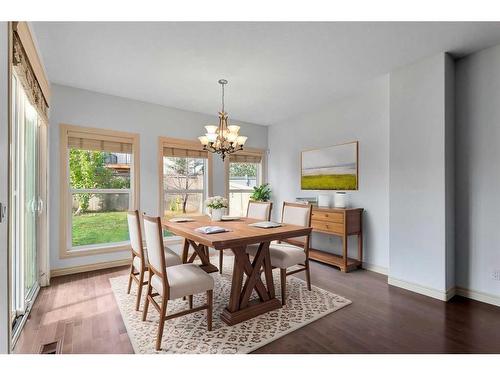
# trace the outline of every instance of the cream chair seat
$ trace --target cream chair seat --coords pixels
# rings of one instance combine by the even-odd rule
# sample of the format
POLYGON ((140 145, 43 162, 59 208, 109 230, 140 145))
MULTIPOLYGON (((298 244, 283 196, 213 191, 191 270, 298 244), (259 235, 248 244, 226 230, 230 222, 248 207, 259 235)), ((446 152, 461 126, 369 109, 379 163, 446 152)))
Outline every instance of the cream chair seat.
MULTIPOLYGON (((271 261, 272 266, 276 268, 285 269, 294 266, 298 264, 305 263, 306 259, 306 254, 303 247, 299 247, 294 245, 284 243, 280 243, 272 242, 269 248, 271 261)), ((259 246, 257 243, 253 245, 247 246, 247 252, 250 256, 255 257, 259 246)))
MULTIPOLYGON (((214 289, 214 279, 210 276, 197 265, 190 263, 167 267, 166 270, 167 278, 169 286, 169 299, 175 299, 196 294, 205 292, 205 291, 214 289)), ((161 296, 163 293, 162 280, 158 275, 153 275, 151 279, 151 285, 161 296)))

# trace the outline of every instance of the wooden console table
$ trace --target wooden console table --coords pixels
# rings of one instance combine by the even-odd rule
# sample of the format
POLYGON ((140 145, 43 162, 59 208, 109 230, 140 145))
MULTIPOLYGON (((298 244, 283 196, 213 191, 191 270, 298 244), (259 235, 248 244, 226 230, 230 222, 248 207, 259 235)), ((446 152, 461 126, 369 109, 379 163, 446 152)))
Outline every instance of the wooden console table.
POLYGON ((342 237, 342 256, 311 248, 309 253, 310 259, 338 267, 343 272, 347 272, 362 267, 363 246, 362 223, 362 218, 363 208, 350 208, 346 209, 313 207, 311 224, 313 232, 317 232, 342 237), (357 259, 348 258, 348 237, 351 235, 357 235, 358 239, 358 254, 357 259))

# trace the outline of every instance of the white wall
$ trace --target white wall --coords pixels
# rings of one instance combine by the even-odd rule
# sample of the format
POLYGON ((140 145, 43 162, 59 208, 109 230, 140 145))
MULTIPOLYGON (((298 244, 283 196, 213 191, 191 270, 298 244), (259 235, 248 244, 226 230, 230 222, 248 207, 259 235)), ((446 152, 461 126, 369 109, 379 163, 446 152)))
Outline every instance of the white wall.
MULTIPOLYGON (((273 189, 274 217, 279 218, 281 205, 284 200, 291 201, 300 196, 315 196, 326 193, 332 195, 334 192, 300 191, 300 152, 305 149, 323 147, 355 140, 359 140, 359 190, 349 193, 351 206, 365 208, 364 219, 364 261, 379 268, 387 269, 389 262, 389 243, 388 239, 389 227, 388 214, 389 168, 389 85, 388 75, 371 82, 351 96, 344 98, 314 112, 273 125, 269 129, 269 180, 273 189)), ((341 253, 341 244, 338 238, 314 233, 312 241, 312 247, 337 253, 341 253)), ((350 253, 356 254, 357 240, 353 236, 349 248, 350 253)))
MULTIPOLYGON (((5 205, 8 200, 8 165, 9 161, 8 146, 8 95, 8 22, 0 22, 0 202, 5 205)), ((8 228, 6 220, 0 223, 0 354, 8 352, 9 346, 9 325, 8 280, 8 251, 7 234, 8 228)))
POLYGON ((500 45, 479 52, 458 60, 456 66, 456 122, 457 126, 456 143, 456 210, 457 214, 456 229, 456 264, 457 286, 474 291, 500 297, 500 281, 495 281, 492 276, 493 270, 500 270, 500 130, 500 45))
MULTIPOLYGON (((453 127, 451 121, 446 128, 446 67, 451 68, 449 58, 443 53, 397 70, 390 75, 390 245, 390 278, 413 284, 445 294, 448 287, 446 273, 448 262, 452 261, 453 253, 448 243, 451 217, 452 213, 446 201, 446 193, 452 190, 452 174, 447 170, 446 139, 452 135, 453 127)), ((454 282, 453 277, 449 277, 449 282, 454 282)))
MULTIPOLYGON (((50 193, 51 207, 50 220, 51 268, 56 269, 113 260, 124 259, 130 255, 126 252, 115 253, 67 259, 59 259, 59 206, 61 194, 59 175, 59 124, 62 123, 140 133, 141 188, 140 209, 152 214, 158 214, 158 187, 159 181, 157 161, 158 149, 158 136, 164 136, 188 139, 196 139, 204 130, 203 126, 210 123, 217 123, 217 117, 197 113, 184 111, 79 89, 52 84, 52 102, 50 116, 49 144, 50 154, 50 193)), ((234 121, 242 126, 241 132, 248 137, 248 147, 267 148, 267 127, 234 121)), ((214 158, 214 194, 224 195, 224 176, 223 165, 218 156, 214 158)), ((217 110, 217 103, 214 99, 214 114, 217 110)))

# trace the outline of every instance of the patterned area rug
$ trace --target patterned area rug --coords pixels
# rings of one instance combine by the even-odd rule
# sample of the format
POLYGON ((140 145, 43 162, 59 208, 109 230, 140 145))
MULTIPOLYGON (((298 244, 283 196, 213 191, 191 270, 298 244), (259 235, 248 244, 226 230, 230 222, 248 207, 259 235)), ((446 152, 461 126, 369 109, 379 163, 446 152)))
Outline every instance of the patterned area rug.
MULTIPOLYGON (((352 303, 345 298, 313 286, 313 290, 309 293, 305 282, 293 276, 287 278, 287 306, 267 313, 233 326, 228 326, 220 320, 220 314, 228 302, 230 290, 232 270, 232 257, 227 257, 222 275, 212 272, 215 282, 214 297, 213 330, 209 333, 206 328, 206 310, 166 321, 162 340, 161 351, 156 351, 154 347, 157 333, 159 315, 153 307, 149 308, 147 320, 142 322, 142 302, 140 311, 135 311, 135 303, 137 287, 134 283, 130 295, 126 294, 128 275, 110 279, 112 288, 128 332, 129 337, 136 353, 147 354, 155 353, 164 354, 192 354, 205 353, 209 354, 248 353, 297 329, 352 303)), ((188 301, 179 300, 169 301, 168 314, 188 308, 188 301)), ((277 298, 281 300, 279 274, 279 270, 274 270, 273 274, 277 298)), ((205 303, 205 294, 194 296, 194 306, 205 303)))

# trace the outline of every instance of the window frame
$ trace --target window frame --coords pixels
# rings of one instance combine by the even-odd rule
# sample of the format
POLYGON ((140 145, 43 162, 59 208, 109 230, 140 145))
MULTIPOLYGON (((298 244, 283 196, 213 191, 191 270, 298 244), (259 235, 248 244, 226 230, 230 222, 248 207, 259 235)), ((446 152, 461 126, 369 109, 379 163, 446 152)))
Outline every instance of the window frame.
POLYGON ((112 130, 64 124, 60 124, 60 188, 66 190, 59 193, 65 198, 61 200, 60 214, 60 258, 68 258, 98 254, 117 252, 129 250, 130 246, 129 242, 122 242, 105 244, 85 245, 74 248, 71 246, 72 234, 72 222, 71 218, 72 196, 75 190, 78 192, 85 190, 92 190, 92 192, 99 190, 103 190, 103 193, 112 193, 116 190, 117 192, 129 194, 129 210, 139 210, 140 202, 140 134, 112 130), (131 181, 129 189, 72 189, 70 185, 68 134, 70 131, 90 135, 101 140, 115 140, 120 137, 122 142, 129 142, 132 146, 132 150, 131 181))
MULTIPOLYGON (((188 150, 204 151, 203 146, 197 141, 160 136, 158 142, 158 174, 159 190, 158 199, 159 215, 163 218, 164 206, 163 196, 164 190, 163 175, 164 171, 163 160, 163 148, 167 148, 190 149, 188 150)), ((175 190, 168 190, 178 193, 203 193, 203 201, 208 197, 213 196, 213 154, 207 151, 207 159, 206 163, 207 168, 204 178, 205 189, 175 190)), ((182 238, 179 236, 175 235, 170 237, 166 237, 166 240, 170 242, 176 242, 182 238)))
MULTIPOLYGON (((240 155, 249 156, 257 156, 261 158, 260 167, 258 171, 257 182, 258 186, 262 184, 267 183, 267 152, 265 149, 253 148, 244 148, 246 149, 237 152, 236 154, 240 155)), ((230 174, 229 176, 231 159, 230 156, 225 159, 224 163, 225 185, 225 198, 230 202, 230 192, 252 192, 254 189, 230 189, 230 182, 229 184, 230 174)), ((231 209, 228 207, 228 211, 231 209)))

